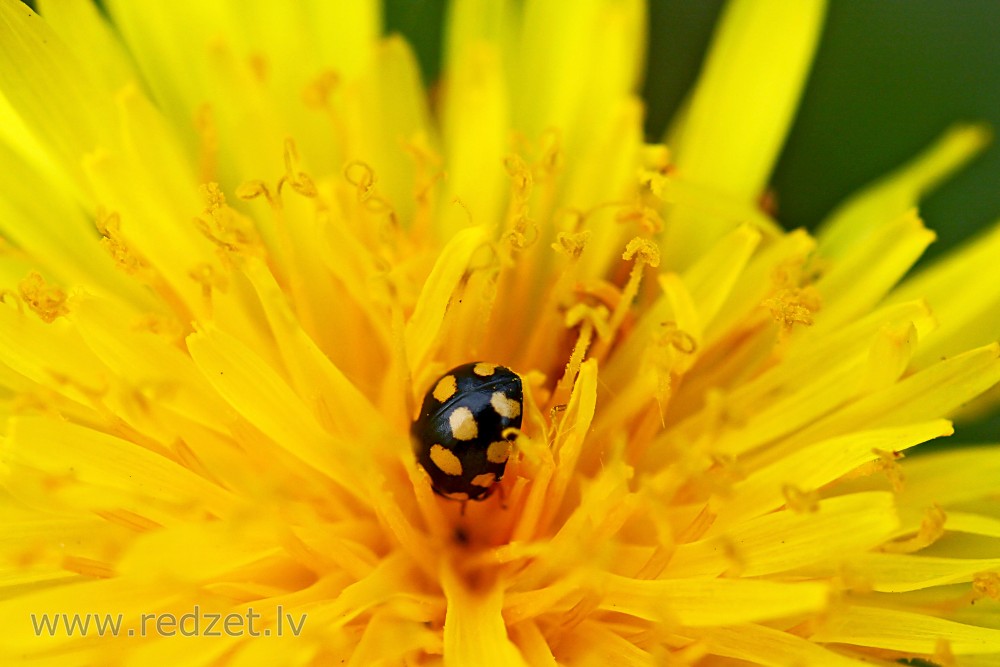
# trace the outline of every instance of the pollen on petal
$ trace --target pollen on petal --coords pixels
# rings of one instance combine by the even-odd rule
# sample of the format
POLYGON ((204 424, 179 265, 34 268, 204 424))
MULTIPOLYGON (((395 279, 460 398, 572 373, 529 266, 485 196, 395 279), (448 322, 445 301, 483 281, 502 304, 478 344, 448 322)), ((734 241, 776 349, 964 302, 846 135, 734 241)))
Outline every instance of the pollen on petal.
POLYGON ((44 321, 48 323, 53 322, 56 318, 67 314, 67 295, 65 291, 58 287, 48 284, 39 272, 32 272, 20 282, 19 289, 22 300, 44 321))

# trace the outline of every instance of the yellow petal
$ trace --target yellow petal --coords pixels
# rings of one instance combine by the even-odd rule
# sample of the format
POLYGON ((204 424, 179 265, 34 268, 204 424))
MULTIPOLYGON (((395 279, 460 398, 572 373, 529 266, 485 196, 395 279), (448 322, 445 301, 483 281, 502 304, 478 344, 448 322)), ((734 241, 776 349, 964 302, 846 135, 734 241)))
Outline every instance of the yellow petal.
MULTIPOLYGON (((595 412, 598 376, 596 360, 591 359, 582 364, 567 406, 557 429, 553 446, 553 453, 555 461, 555 472, 544 499, 544 510, 538 508, 550 520, 563 501, 571 480, 577 473, 576 467, 589 431, 595 412)), ((522 520, 521 527, 530 525, 530 521, 522 520)), ((530 516, 534 512, 526 507, 525 514, 530 516)), ((532 533, 518 533, 519 537, 526 537, 532 533)))
POLYGON ((508 98, 500 53, 495 45, 483 42, 471 43, 463 57, 452 64, 447 74, 447 86, 441 114, 442 138, 445 158, 446 192, 439 205, 438 238, 448 239, 458 230, 468 226, 470 217, 473 224, 493 227, 502 217, 502 203, 507 181, 503 168, 503 159, 508 152, 508 98))
POLYGON ((53 30, 24 4, 15 0, 1 0, 0 5, 0 32, 5 36, 0 42, 0 88, 23 121, 60 162, 60 166, 78 178, 80 159, 84 154, 110 141, 110 119, 115 118, 107 91, 94 83, 53 30))
POLYGON ((310 406, 316 418, 334 434, 345 437, 358 437, 367 432, 375 433, 383 426, 382 419, 371 404, 330 360, 300 326, 283 293, 274 278, 261 261, 248 260, 246 271, 257 292, 275 338, 280 355, 298 393, 310 406))
MULTIPOLYGON (((62 182, 55 173, 40 171, 5 146, 0 146, 0 172, 5 175, 5 195, 0 202, 0 231, 6 240, 31 259, 33 266, 67 287, 81 285, 94 292, 116 295, 119 299, 150 308, 151 298, 133 281, 128 279, 115 265, 109 253, 103 248, 93 221, 83 214, 70 189, 61 187, 62 182)), ((17 276, 18 281, 26 275, 26 271, 17 276)))
POLYGON ((642 106, 637 100, 629 99, 616 106, 601 104, 610 107, 608 117, 589 125, 586 145, 580 157, 566 165, 567 172, 564 199, 566 206, 588 212, 583 228, 590 233, 587 243, 588 252, 581 253, 579 261, 581 275, 597 279, 603 278, 620 257, 621 248, 632 235, 634 230, 615 220, 615 208, 600 209, 602 205, 623 200, 633 190, 636 178, 636 170, 642 145, 642 106))
POLYGON ((914 420, 947 415, 1000 380, 1000 346, 992 344, 937 363, 882 390, 863 397, 822 419, 789 438, 789 443, 805 443, 852 429, 899 425, 914 420))
POLYGON ((648 620, 666 622, 673 620, 689 627, 709 627, 752 622, 818 611, 827 607, 830 590, 826 584, 816 582, 786 583, 762 580, 684 578, 661 580, 642 580, 612 576, 601 583, 605 593, 600 608, 629 614, 648 620))
POLYGON ((500 667, 525 665, 523 658, 515 645, 510 641, 501 612, 503 590, 494 585, 482 590, 471 590, 447 567, 442 570, 441 582, 447 602, 444 630, 444 666, 463 667, 467 665, 479 664, 500 667))
MULTIPOLYGON (((1000 570, 1000 558, 951 558, 884 553, 871 553, 847 559, 844 565, 847 571, 859 577, 875 591, 899 593, 962 582, 971 582, 976 573, 1000 570)), ((807 575, 825 576, 833 572, 825 573, 807 567, 807 575)))
POLYGON ((744 271, 748 262, 761 241, 762 234, 752 227, 744 225, 739 227, 721 239, 690 268, 682 274, 684 282, 690 291, 693 300, 698 306, 699 321, 702 327, 706 328, 712 325, 717 314, 730 295, 744 271))
MULTIPOLYGON (((184 303, 193 312, 200 313, 206 311, 202 285, 192 278, 192 274, 201 267, 211 267, 215 275, 222 272, 209 241, 198 234, 195 224, 178 225, 177 220, 191 220, 201 209, 188 195, 176 202, 177 206, 162 207, 163 198, 145 195, 147 188, 156 189, 147 178, 150 174, 144 170, 136 173, 136 166, 126 155, 101 151, 87 156, 83 163, 85 180, 93 192, 94 199, 106 210, 119 216, 121 235, 142 260, 146 261, 184 303), (182 206, 186 200, 188 207, 182 206)), ((131 125, 132 130, 140 130, 143 125, 131 125)), ((157 143, 154 136, 150 143, 157 143)), ((193 188, 186 194, 193 195, 193 188)), ((155 136, 155 128, 150 129, 155 136)))
POLYGON ((1000 519, 967 512, 960 512, 949 510, 947 514, 946 530, 962 532, 996 538, 1000 538, 1000 519))
POLYGON ((146 534, 133 541, 118 564, 118 573, 125 576, 148 577, 165 577, 178 583, 201 583, 217 577, 232 576, 242 568, 252 565, 259 566, 268 559, 276 561, 275 569, 291 565, 282 560, 283 551, 276 541, 276 535, 249 521, 240 520, 233 522, 216 521, 205 523, 188 522, 146 534), (193 544, 199 545, 197 550, 190 549, 193 544))
POLYGON ((393 611, 375 612, 365 624, 365 630, 347 665, 351 667, 366 667, 382 661, 389 663, 406 660, 409 655, 422 653, 439 654, 441 650, 440 636, 423 623, 399 618, 393 611), (392 637, 392 642, 386 642, 385 637, 392 637))
MULTIPOLYGON (((349 78, 357 75, 368 62, 382 29, 382 4, 376 0, 361 0, 346 3, 321 0, 309 0, 303 3, 307 26, 318 50, 320 62, 334 68, 349 78)), ((236 2, 237 7, 242 3, 236 2)))
POLYGON ((517 5, 509 0, 456 0, 449 3, 446 24, 444 63, 448 70, 458 67, 461 60, 467 57, 471 51, 477 48, 476 44, 485 42, 497 44, 503 52, 513 49, 515 32, 519 27, 520 17, 517 5))
POLYGON ((636 0, 583 0, 575 3, 570 13, 561 0, 539 0, 525 4, 521 40, 509 55, 516 63, 517 95, 514 112, 514 124, 530 138, 538 137, 542 132, 554 127, 565 133, 571 156, 578 141, 590 138, 583 134, 596 125, 600 126, 619 100, 630 93, 636 85, 645 49, 645 4, 636 0), (560 30, 551 30, 557 24, 560 30))
POLYGON ((224 24, 223 3, 175 2, 168 6, 139 7, 128 1, 110 0, 105 6, 151 92, 166 114, 178 127, 189 126, 197 104, 205 100, 204 91, 207 77, 203 67, 189 67, 192 58, 203 60, 212 35, 220 33, 224 24))
POLYGON ((607 624, 596 621, 584 620, 560 638, 557 654, 561 664, 594 667, 616 663, 633 667, 654 667, 659 664, 651 653, 638 646, 623 634, 631 634, 632 628, 627 627, 623 630, 613 629, 607 624))
MULTIPOLYGON (((173 342, 150 331, 122 328, 121 324, 137 318, 112 301, 83 296, 73 299, 69 316, 86 345, 106 366, 117 370, 116 389, 122 392, 134 392, 153 399, 149 410, 154 413, 162 406, 167 406, 189 418, 209 427, 216 425, 218 417, 225 404, 204 386, 201 377, 189 356, 179 351, 173 342)), ((156 430, 155 426, 145 423, 146 428, 156 430)))
POLYGON ((406 328, 406 350, 410 368, 422 368, 425 364, 426 358, 437 342, 436 338, 452 296, 469 267, 472 256, 488 242, 485 228, 477 226, 459 231, 443 248, 433 269, 425 282, 406 328))
MULTIPOLYGON (((808 425, 815 427, 817 420, 825 416, 829 421, 848 416, 866 402, 893 396, 894 404, 903 404, 905 391, 872 383, 886 375, 893 382, 903 367, 894 356, 871 357, 889 345, 884 340, 892 337, 894 329, 883 327, 912 326, 905 317, 919 318, 923 311, 918 304, 911 304, 908 313, 886 309, 818 341, 807 353, 789 356, 787 362, 736 389, 726 401, 725 408, 733 414, 746 415, 744 422, 722 430, 714 444, 723 452, 744 453, 808 425), (878 390, 865 396, 862 390, 878 390), (872 337, 873 326, 879 326, 872 337)), ((872 425, 859 420, 853 423, 853 428, 864 429, 872 425)), ((781 450, 790 453, 795 447, 786 443, 781 450)), ((803 440, 793 435, 794 442, 815 442, 803 440)))
POLYGON ((892 494, 887 491, 845 495, 819 502, 814 511, 799 512, 786 510, 765 515, 721 529, 712 528, 713 537, 680 546, 663 576, 673 579, 688 576, 701 576, 719 574, 730 569, 746 577, 754 577, 792 570, 819 562, 856 555, 885 541, 898 526, 892 494))
POLYGON ((417 61, 408 44, 400 37, 390 37, 375 49, 369 71, 347 94, 357 96, 349 115, 345 120, 351 129, 345 160, 360 160, 371 166, 378 179, 378 187, 400 223, 411 221, 414 215, 415 168, 413 158, 404 151, 405 146, 432 136, 432 128, 417 61))
POLYGON ((679 277, 674 274, 662 275, 659 280, 663 292, 646 311, 632 333, 617 349, 602 372, 602 380, 617 389, 634 379, 634 370, 654 338, 662 333, 664 322, 674 322, 678 330, 691 337, 697 348, 686 363, 693 363, 702 347, 704 329, 713 325, 717 314, 727 311, 723 307, 743 280, 744 271, 761 239, 761 233, 748 225, 742 225, 718 241, 702 258, 679 277))
POLYGON ((810 639, 822 643, 839 643, 930 655, 935 653, 940 639, 945 639, 954 655, 971 655, 995 653, 1000 645, 1000 630, 973 626, 914 612, 856 606, 852 606, 834 613, 810 639))
POLYGON ((117 90, 126 84, 135 81, 136 74, 131 67, 131 62, 118 38, 96 4, 90 0, 42 0, 37 3, 40 14, 65 43, 93 79, 100 82, 106 90, 117 90))
POLYGON ((906 483, 900 498, 901 505, 913 507, 921 512, 932 503, 943 507, 994 496, 1000 491, 1000 448, 991 445, 980 447, 966 447, 956 450, 944 450, 902 461, 906 483))
POLYGON ((982 280, 983 276, 993 275, 1000 246, 1000 223, 994 226, 959 249, 911 276, 889 295, 888 302, 920 298, 926 299, 942 325, 922 342, 913 363, 917 367, 924 367, 943 357, 951 356, 971 348, 1000 338, 1000 289, 996 281, 982 280))
POLYGON ((832 269, 821 277, 816 286, 823 298, 823 307, 816 319, 816 330, 820 331, 839 326, 863 314, 882 299, 910 268, 935 238, 935 234, 926 229, 914 209, 880 226, 868 235, 864 243, 855 245, 838 257, 832 269))
MULTIPOLYGON (((45 472, 54 479, 72 480, 72 484, 122 492, 132 499, 135 507, 125 508, 142 515, 144 506, 155 507, 155 501, 163 501, 186 509, 192 502, 221 517, 231 512, 233 501, 228 493, 173 460, 128 441, 80 426, 38 417, 21 417, 12 423, 9 435, 3 446, 3 457, 9 464, 23 466, 45 472)), ((114 509, 113 500, 102 507, 98 492, 94 497, 94 509, 114 509)))
MULTIPOLYGON (((791 263, 799 262, 815 250, 815 241, 803 230, 796 230, 778 238, 751 257, 745 268, 731 289, 730 294, 712 323, 705 328, 706 345, 717 341, 747 316, 758 311, 762 302, 774 289, 774 274, 784 266, 791 263)), ((744 235, 748 232, 735 232, 744 235)))
POLYGON ((732 487, 732 495, 720 504, 718 519, 714 525, 718 527, 726 526, 740 518, 757 515, 774 509, 786 503, 785 491, 790 485, 803 492, 816 490, 862 466, 878 459, 877 450, 898 452, 935 438, 951 435, 954 430, 946 419, 898 427, 857 432, 806 445, 777 458, 773 463, 753 472, 732 487))
POLYGON ((63 317, 47 324, 30 312, 20 312, 15 308, 6 305, 0 308, 0 348, 6 366, 43 387, 54 389, 87 405, 89 396, 100 393, 106 389, 106 368, 89 349, 76 330, 63 317), (50 371, 53 367, 58 369, 55 375, 50 371))
POLYGON ((236 339, 214 327, 206 327, 205 331, 188 336, 187 343, 191 356, 210 384, 236 411, 238 415, 258 428, 282 449, 336 481, 346 492, 363 499, 367 492, 357 484, 362 465, 360 451, 355 447, 324 432, 308 409, 279 375, 251 350, 236 339))
POLYGON ((391 556, 383 559, 373 571, 366 577, 345 587, 330 604, 324 613, 329 613, 337 625, 343 625, 364 614, 371 609, 386 606, 388 602, 397 597, 415 597, 412 584, 415 575, 413 563, 404 555, 398 552, 391 556))
POLYGON ((960 125, 951 129, 923 153, 902 167, 852 197, 839 207, 821 224, 818 237, 823 255, 837 258, 849 250, 865 243, 871 234, 882 229, 880 223, 893 220, 915 206, 921 197, 984 148, 991 134, 987 127, 980 125, 960 125))
POLYGON ((535 622, 528 620, 510 626, 510 631, 512 638, 517 645, 528 664, 540 667, 557 667, 557 663, 547 640, 535 622))
POLYGON ((770 667, 785 667, 790 664, 821 665, 832 667, 860 667, 871 664, 869 660, 854 659, 826 649, 808 640, 787 632, 760 625, 739 625, 741 626, 712 628, 695 631, 692 635, 705 639, 710 653, 770 667))
MULTIPOLYGON (((673 152, 678 173, 686 180, 709 186, 723 195, 735 196, 749 202, 754 201, 763 191, 791 123, 818 39, 825 11, 825 2, 818 0, 791 2, 784 0, 738 0, 729 4, 716 30, 711 49, 679 125, 671 129, 667 142, 673 152)), ((674 244, 684 247, 684 255, 693 256, 725 232, 724 220, 709 217, 695 227, 692 219, 681 216, 675 223, 668 221, 668 247, 674 244)))
POLYGON ((718 190, 752 199, 762 192, 788 129, 815 50, 825 11, 825 3, 817 0, 790 2, 783 0, 738 0, 729 4, 716 30, 710 50, 681 126, 673 129, 670 144, 678 169, 690 180, 715 186, 718 190))

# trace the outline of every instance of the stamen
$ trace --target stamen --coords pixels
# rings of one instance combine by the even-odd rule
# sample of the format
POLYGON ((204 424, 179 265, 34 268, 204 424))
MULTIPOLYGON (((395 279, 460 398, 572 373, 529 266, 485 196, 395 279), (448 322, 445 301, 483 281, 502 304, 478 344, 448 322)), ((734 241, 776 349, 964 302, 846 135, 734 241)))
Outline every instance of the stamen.
POLYGON ((647 144, 642 147, 640 154, 643 169, 662 174, 666 173, 669 169, 671 165, 671 153, 668 147, 664 144, 647 144))
POLYGON ((810 327, 814 322, 813 314, 821 308, 821 301, 818 293, 812 286, 801 288, 782 289, 775 296, 765 300, 762 305, 769 309, 774 320, 781 324, 782 332, 787 335, 797 323, 810 327))
POLYGON ((943 637, 938 637, 935 643, 935 648, 933 656, 933 663, 942 667, 956 667, 958 663, 951 648, 950 641, 943 637))
POLYGON ((519 251, 525 249, 534 243, 539 237, 539 229, 529 215, 529 201, 533 187, 533 178, 530 168, 519 155, 513 154, 504 159, 504 165, 511 182, 510 202, 507 215, 509 231, 505 237, 508 241, 510 249, 519 251), (533 236, 530 240, 525 233, 530 228, 534 231, 533 236))
POLYGON ((78 556, 66 556, 61 563, 61 567, 67 571, 74 572, 89 577, 107 579, 115 576, 116 573, 112 565, 108 563, 78 556))
POLYGON ((884 544, 880 550, 887 553, 912 553, 930 546, 944 535, 947 516, 941 507, 934 505, 926 510, 921 522, 921 525, 916 535, 908 539, 884 544))
POLYGON ((434 189, 442 180, 444 176, 444 171, 442 167, 443 159, 431 147, 426 136, 422 132, 411 139, 403 141, 402 146, 403 150, 412 157, 415 169, 413 191, 413 196, 417 205, 412 224, 413 233, 418 239, 422 233, 428 233, 432 222, 434 200, 432 196, 434 189))
POLYGON ((519 155, 514 154, 506 157, 504 161, 504 167, 511 179, 512 189, 511 196, 518 203, 523 204, 530 196, 533 185, 533 178, 530 170, 525 162, 519 155))
POLYGON ((664 223, 657 209, 637 203, 635 205, 626 208, 615 216, 615 221, 619 223, 634 223, 643 231, 650 234, 657 234, 663 230, 664 223))
POLYGON ((332 93, 340 83, 340 76, 335 70, 325 70, 306 85, 302 92, 302 97, 303 101, 307 107, 315 109, 328 109, 329 100, 332 93))
POLYGON ((392 222, 398 222, 393 208, 386 200, 376 193, 375 188, 377 177, 371 166, 364 162, 356 160, 348 164, 344 170, 345 179, 352 185, 357 188, 357 199, 369 212, 377 214, 388 213, 392 222))
POLYGON ((260 52, 252 52, 248 58, 248 64, 255 78, 261 83, 266 82, 269 68, 269 64, 264 54, 260 52))
POLYGON ((132 329, 138 331, 145 331, 162 337, 172 343, 178 344, 182 344, 182 338, 188 333, 178 319, 154 313, 149 313, 139 317, 133 324, 132 329))
POLYGON ((227 282, 224 274, 219 273, 211 264, 203 263, 194 267, 187 275, 202 286, 202 294, 205 304, 206 310, 210 313, 212 310, 212 293, 214 289, 223 290, 227 287, 227 282))
POLYGON ((247 201, 255 199, 260 196, 263 195, 272 207, 276 207, 276 202, 269 189, 263 181, 259 180, 250 180, 242 183, 237 187, 235 193, 238 198, 247 201))
POLYGON ((98 208, 95 224, 102 237, 101 244, 111 255, 118 267, 130 275, 136 275, 147 271, 149 267, 148 263, 129 246, 120 232, 120 218, 117 212, 108 212, 102 208, 98 208))
POLYGON ((572 387, 579 372, 587 351, 592 342, 595 330, 601 338, 609 335, 608 316, 608 310, 603 306, 592 307, 586 304, 578 303, 567 312, 565 322, 568 329, 580 325, 580 332, 563 375, 557 384, 549 401, 550 405, 557 405, 567 403, 572 387))
POLYGON ((996 572, 983 572, 974 575, 972 584, 973 590, 977 597, 981 598, 985 597, 995 601, 1000 601, 1000 573, 996 572))
POLYGON ((571 232, 560 232, 557 236, 557 241, 550 246, 556 251, 566 255, 568 259, 546 295, 544 304, 539 309, 540 319, 532 329, 523 359, 531 360, 542 358, 552 346, 551 333, 559 327, 561 308, 571 291, 571 286, 575 278, 579 259, 591 235, 590 230, 571 232))
POLYGON ((675 321, 662 322, 663 332, 659 339, 661 345, 668 346, 682 354, 688 355, 696 353, 698 347, 696 339, 690 334, 680 329, 675 321))
POLYGON ((668 202, 668 177, 665 172, 641 169, 639 172, 639 187, 652 198, 661 202, 668 202))
POLYGON ((357 188, 357 197, 358 201, 363 203, 374 195, 374 186, 377 181, 374 170, 366 163, 361 161, 356 160, 347 164, 344 169, 344 177, 349 183, 357 188))
POLYGON ((582 254, 592 234, 590 230, 586 230, 581 232, 562 232, 558 233, 556 242, 552 243, 551 247, 555 250, 575 260, 582 254))
POLYGON ((523 250, 531 245, 538 237, 538 227, 533 223, 528 215, 528 202, 534 182, 530 170, 519 155, 510 155, 504 161, 504 167, 507 171, 511 183, 510 204, 507 209, 507 216, 509 231, 506 236, 512 250, 523 250), (535 231, 533 238, 529 241, 525 233, 530 225, 535 231))
POLYGON ((122 508, 102 510, 97 509, 93 510, 96 515, 108 521, 124 527, 135 532, 146 532, 162 528, 162 524, 143 516, 122 508))
POLYGON ((277 184, 277 190, 279 197, 283 186, 286 182, 299 194, 308 198, 315 198, 318 193, 315 184, 309 175, 304 172, 298 170, 299 159, 294 141, 290 138, 286 138, 284 146, 284 155, 285 173, 279 180, 277 184))
POLYGON ((798 513, 814 513, 818 511, 819 507, 819 493, 815 490, 804 491, 793 484, 785 484, 781 490, 787 506, 792 511, 798 513))
POLYGON ((67 295, 65 291, 58 287, 52 286, 47 283, 40 273, 32 270, 26 278, 19 282, 19 292, 22 301, 46 323, 50 323, 59 317, 65 315, 69 312, 66 305, 67 295))
POLYGON ((611 318, 611 327, 612 333, 616 331, 624 319, 626 314, 637 294, 642 276, 643 270, 647 265, 653 268, 658 267, 660 260, 659 249, 654 242, 637 236, 628 243, 622 257, 626 261, 635 259, 628 281, 622 292, 622 298, 611 318))
POLYGON ((798 256, 791 258, 775 267, 771 276, 774 287, 774 296, 762 301, 762 306, 770 310, 772 316, 781 326, 781 335, 786 338, 796 324, 811 326, 814 321, 814 314, 822 308, 822 299, 813 284, 822 271, 822 266, 810 256, 798 256))
POLYGON ((538 165, 547 176, 553 175, 561 169, 563 162, 563 154, 561 148, 561 135, 558 129, 549 127, 542 135, 539 141, 541 145, 541 155, 538 161, 538 165))
POLYGON ((608 335, 602 337, 602 341, 594 352, 594 357, 599 359, 604 357, 608 351, 615 335, 621 326, 632 304, 638 293, 644 269, 647 265, 655 268, 659 265, 660 259, 659 250, 655 243, 647 239, 637 237, 629 241, 621 258, 627 261, 635 259, 628 281, 622 291, 622 295, 613 312, 608 327, 608 335))
POLYGON ((871 451, 879 458, 875 463, 877 470, 885 473, 890 482, 895 493, 902 493, 904 486, 904 475, 902 467, 897 461, 905 456, 902 452, 890 451, 884 451, 876 448, 871 451))
POLYGON ((204 236, 225 251, 242 254, 250 254, 254 250, 259 251, 263 249, 255 226, 252 221, 227 205, 224 194, 217 183, 211 182, 201 186, 201 192, 207 202, 203 214, 194 219, 195 224, 204 236))

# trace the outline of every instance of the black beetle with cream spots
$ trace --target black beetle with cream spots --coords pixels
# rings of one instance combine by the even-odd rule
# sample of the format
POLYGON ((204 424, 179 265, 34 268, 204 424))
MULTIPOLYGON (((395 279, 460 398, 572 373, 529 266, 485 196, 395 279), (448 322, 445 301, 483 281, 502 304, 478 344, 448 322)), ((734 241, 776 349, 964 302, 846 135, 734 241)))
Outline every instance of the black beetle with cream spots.
POLYGON ((412 426, 416 459, 429 475, 434 491, 445 497, 456 500, 483 500, 491 494, 496 483, 502 478, 515 435, 510 429, 519 429, 522 421, 522 384, 519 376, 505 367, 483 362, 475 362, 458 366, 439 378, 425 395, 419 416, 412 426))

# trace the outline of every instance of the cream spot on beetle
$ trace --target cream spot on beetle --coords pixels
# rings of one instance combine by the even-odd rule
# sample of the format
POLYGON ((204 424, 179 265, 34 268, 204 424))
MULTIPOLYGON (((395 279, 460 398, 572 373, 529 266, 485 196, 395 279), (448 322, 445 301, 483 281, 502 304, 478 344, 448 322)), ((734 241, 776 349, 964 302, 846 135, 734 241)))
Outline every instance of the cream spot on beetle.
POLYGON ((473 371, 475 374, 484 377, 489 377, 495 372, 496 366, 495 364, 482 362, 475 364, 473 371))
POLYGON ((433 397, 438 401, 442 403, 454 395, 457 389, 456 378, 451 375, 447 375, 439 380, 432 393, 433 397))
POLYGON ((460 461, 456 455, 446 448, 439 444, 434 444, 430 449, 429 454, 431 461, 443 472, 448 475, 457 476, 462 475, 463 469, 460 461))
POLYGON ((486 455, 489 462, 496 464, 502 464, 506 462, 509 456, 511 448, 511 443, 507 441, 500 441, 489 444, 486 455))
POLYGON ((447 493, 443 494, 446 498, 454 500, 466 501, 470 499, 468 493, 462 492, 455 492, 453 493, 447 493))
POLYGON ((516 400, 508 398, 501 392, 497 391, 492 394, 490 404, 500 416, 510 419, 514 419, 520 415, 521 407, 520 403, 516 400))
POLYGON ((495 473, 485 473, 476 476, 471 480, 471 484, 479 487, 488 488, 496 481, 495 473))
POLYGON ((465 441, 475 439, 478 434, 478 426, 474 416, 470 409, 466 407, 458 407, 449 415, 449 422, 453 435, 456 439, 465 441))

